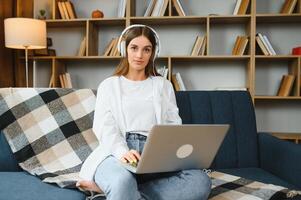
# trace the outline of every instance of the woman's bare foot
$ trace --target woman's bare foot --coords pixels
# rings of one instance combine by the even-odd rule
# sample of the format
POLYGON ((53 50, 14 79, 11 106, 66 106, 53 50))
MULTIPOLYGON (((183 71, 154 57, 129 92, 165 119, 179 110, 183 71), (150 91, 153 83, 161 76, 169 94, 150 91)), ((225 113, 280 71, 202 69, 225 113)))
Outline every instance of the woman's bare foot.
POLYGON ((82 188, 83 190, 96 192, 99 193, 103 193, 103 191, 98 187, 94 181, 81 180, 77 182, 76 185, 78 187, 82 188))

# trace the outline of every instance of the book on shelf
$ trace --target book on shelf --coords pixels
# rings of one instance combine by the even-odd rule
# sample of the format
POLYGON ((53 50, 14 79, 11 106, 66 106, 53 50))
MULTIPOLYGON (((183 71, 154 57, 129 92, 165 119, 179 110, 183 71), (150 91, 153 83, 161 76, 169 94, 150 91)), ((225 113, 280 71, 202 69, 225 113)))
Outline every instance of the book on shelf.
POLYGON ((178 80, 177 82, 176 74, 172 74, 171 79, 171 81, 175 91, 180 91, 180 88, 178 80))
POLYGON ((112 38, 108 44, 106 46, 104 50, 103 56, 108 56, 114 44, 115 40, 115 38, 112 38))
POLYGON ((233 15, 242 15, 246 14, 247 10, 249 6, 250 0, 237 0, 234 8, 233 15))
MULTIPOLYGON (((151 15, 153 17, 164 16, 165 13, 168 5, 168 0, 156 0, 155 3, 155 4, 152 10, 151 15)), ((150 4, 154 3, 151 0, 150 4)), ((148 5, 151 6, 153 5, 148 5)), ((149 13, 144 13, 147 14, 149 13)), ((149 9, 151 9, 150 7, 149 9)))
POLYGON ((81 42, 80 45, 78 52, 78 54, 76 55, 81 56, 85 56, 86 50, 86 37, 84 37, 81 42))
POLYGON ((257 43, 264 55, 276 55, 276 53, 267 37, 264 35, 260 33, 257 33, 256 35, 256 39, 257 43))
POLYGON ((233 15, 237 15, 238 13, 239 8, 242 0, 237 0, 234 8, 233 15))
POLYGON ((232 50, 232 55, 244 55, 245 50, 246 50, 247 45, 249 41, 249 40, 248 36, 237 36, 236 39, 234 46, 232 50))
POLYGON ((144 17, 148 17, 151 16, 151 15, 156 4, 157 0, 151 0, 144 14, 144 17))
POLYGON ((64 3, 66 7, 67 11, 67 13, 70 19, 76 19, 77 17, 74 6, 72 2, 68 0, 69 1, 65 1, 64 3))
POLYGON ((295 76, 293 75, 283 75, 281 80, 279 88, 277 94, 277 96, 281 96, 285 97, 289 96, 292 90, 295 78, 295 76))
POLYGON ((110 50, 109 56, 117 56, 121 54, 119 53, 117 45, 118 45, 118 39, 120 38, 116 37, 118 38, 115 38, 113 42, 111 52, 110 50))
POLYGON ((285 0, 285 1, 282 6, 280 12, 282 14, 289 14, 293 13, 294 10, 297 4, 297 0, 285 0))
POLYGON ((182 6, 180 0, 172 0, 172 4, 179 16, 186 16, 186 15, 182 6))
POLYGON ((183 80, 179 72, 178 72, 172 75, 172 83, 174 87, 175 91, 185 91, 186 89, 185 85, 184 84, 183 80))
POLYGON ((58 9, 61 19, 67 19, 65 15, 64 9, 63 8, 63 4, 62 6, 63 2, 58 1, 57 3, 58 9))
POLYGON ((203 55, 205 54, 206 42, 206 36, 197 36, 195 40, 194 44, 192 48, 191 53, 190 55, 193 56, 203 55))
POLYGON ((60 84, 62 88, 72 88, 72 84, 71 77, 69 73, 63 73, 59 75, 60 84))
POLYGON ((120 17, 125 17, 126 11, 126 1, 128 0, 119 0, 118 15, 118 17, 122 18, 120 17))
POLYGON ((182 91, 186 91, 186 87, 185 86, 182 78, 179 72, 176 73, 176 78, 179 83, 180 89, 182 91))
POLYGON ((49 84, 48 88, 49 86, 49 88, 54 87, 54 76, 55 75, 51 74, 49 84))
POLYGON ((160 68, 156 71, 161 75, 161 76, 167 79, 168 79, 168 68, 165 66, 160 68))
POLYGON ((201 47, 198 53, 198 55, 205 55, 206 53, 206 48, 207 40, 207 36, 204 36, 203 39, 201 47))
POLYGON ((65 18, 65 19, 69 20, 67 19, 70 19, 70 15, 69 17, 68 13, 65 1, 61 1, 61 3, 63 10, 65 18))
POLYGON ((263 39, 265 44, 267 44, 268 50, 271 55, 276 55, 276 53, 269 40, 266 35, 263 35, 263 39))

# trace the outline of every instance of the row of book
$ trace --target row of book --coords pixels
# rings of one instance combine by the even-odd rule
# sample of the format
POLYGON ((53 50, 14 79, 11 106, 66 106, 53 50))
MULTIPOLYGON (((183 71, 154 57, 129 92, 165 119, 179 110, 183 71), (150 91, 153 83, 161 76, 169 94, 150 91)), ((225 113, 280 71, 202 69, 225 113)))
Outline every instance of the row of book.
POLYGON ((234 8, 233 15, 242 15, 246 14, 247 10, 249 6, 250 0, 237 0, 234 8))
POLYGON ((195 40, 194 44, 192 48, 191 53, 190 55, 193 56, 205 55, 206 51, 205 53, 206 48, 207 38, 206 36, 200 36, 198 35, 195 40))
POLYGON ((118 13, 118 17, 125 17, 126 9, 126 4, 127 0, 120 0, 119 2, 118 13))
POLYGON ((86 38, 87 37, 83 37, 83 38, 80 44, 78 51, 77 56, 85 56, 86 54, 86 41, 87 43, 86 38))
POLYGON ((232 50, 232 55, 244 55, 245 50, 246 50, 247 45, 249 41, 249 40, 248 36, 247 36, 241 35, 243 36, 237 36, 236 39, 235 43, 232 50))
MULTIPOLYGON (((64 74, 60 74, 59 77, 60 84, 62 88, 70 88, 74 87, 72 85, 71 77, 69 73, 62 73, 64 74)), ((50 79, 49 86, 50 87, 54 87, 54 83, 55 79, 53 74, 52 74, 50 79)))
POLYGON ((285 0, 285 1, 282 6, 280 12, 282 14, 289 14, 293 13, 294 10, 297 4, 297 0, 285 0))
POLYGON ((264 55, 276 55, 276 53, 271 43, 267 37, 266 35, 259 33, 257 33, 256 36, 256 41, 259 47, 264 55))
POLYGON ((165 13, 167 8, 168 2, 168 0, 151 0, 144 14, 145 17, 151 16, 153 17, 164 16, 165 13))
POLYGON ((118 50, 118 46, 117 48, 119 37, 115 38, 112 38, 105 48, 103 55, 104 56, 120 56, 120 52, 118 50))
MULTIPOLYGON (((283 75, 278 89, 277 96, 281 96, 285 97, 290 96, 290 95, 292 91, 295 80, 297 80, 295 75, 283 75)), ((301 79, 301 76, 300 77, 301 79)), ((301 83, 301 80, 300 81, 301 83)))
POLYGON ((185 86, 182 78, 179 72, 178 72, 174 74, 172 74, 171 78, 171 82, 173 85, 175 91, 186 91, 186 87, 185 86))
POLYGON ((69 0, 65 1, 58 1, 57 4, 58 9, 61 19, 76 19, 77 17, 74 7, 73 3, 69 0))
POLYGON ((165 65, 164 67, 157 69, 157 72, 163 77, 167 79, 168 79, 168 71, 169 71, 167 67, 165 65))

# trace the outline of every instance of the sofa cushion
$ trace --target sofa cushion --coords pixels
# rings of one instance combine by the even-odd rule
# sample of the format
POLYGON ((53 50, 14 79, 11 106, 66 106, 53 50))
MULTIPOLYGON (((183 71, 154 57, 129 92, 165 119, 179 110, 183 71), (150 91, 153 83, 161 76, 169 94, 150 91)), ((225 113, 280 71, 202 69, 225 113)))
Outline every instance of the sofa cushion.
POLYGON ((40 199, 47 200, 85 200, 85 195, 77 190, 69 189, 63 189, 51 184, 44 183, 39 179, 25 172, 0 172, 0 189, 1 199, 14 200, 42 200, 40 199))
POLYGON ((16 161, 12 152, 2 131, 0 131, 0 149, 1 147, 0 154, 0 171, 21 171, 21 169, 18 165, 17 161, 16 161))
POLYGON ((258 167, 258 142, 254 108, 249 93, 245 91, 193 91, 185 92, 181 91, 176 93, 177 103, 179 108, 179 112, 184 124, 207 124, 226 123, 231 125, 231 126, 218 152, 212 165, 212 168, 216 169, 227 168, 258 167))
POLYGON ((248 179, 257 181, 265 183, 277 185, 292 189, 297 189, 295 186, 287 182, 286 182, 278 177, 260 168, 238 168, 234 169, 219 169, 218 171, 233 175, 242 177, 248 179))

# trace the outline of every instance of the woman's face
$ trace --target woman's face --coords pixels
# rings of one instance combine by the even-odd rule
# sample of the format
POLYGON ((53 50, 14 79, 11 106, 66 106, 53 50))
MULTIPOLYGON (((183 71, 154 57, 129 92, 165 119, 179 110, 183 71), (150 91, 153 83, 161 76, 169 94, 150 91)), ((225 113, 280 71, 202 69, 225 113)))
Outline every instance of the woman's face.
POLYGON ((142 35, 131 40, 127 48, 127 52, 128 60, 130 71, 144 71, 146 67, 149 62, 150 58, 152 54, 152 45, 148 38, 142 35))

